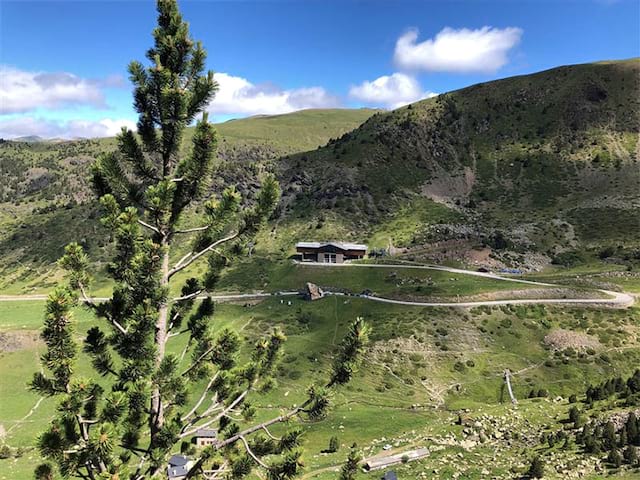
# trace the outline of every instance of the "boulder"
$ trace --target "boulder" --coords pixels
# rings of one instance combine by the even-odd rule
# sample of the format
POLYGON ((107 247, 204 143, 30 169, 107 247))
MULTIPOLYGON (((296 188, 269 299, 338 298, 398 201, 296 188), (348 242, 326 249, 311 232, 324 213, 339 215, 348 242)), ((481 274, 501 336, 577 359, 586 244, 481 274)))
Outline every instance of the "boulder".
POLYGON ((312 301, 315 300, 319 299, 323 297, 324 293, 320 287, 310 282, 306 282, 306 295, 307 299, 312 301))

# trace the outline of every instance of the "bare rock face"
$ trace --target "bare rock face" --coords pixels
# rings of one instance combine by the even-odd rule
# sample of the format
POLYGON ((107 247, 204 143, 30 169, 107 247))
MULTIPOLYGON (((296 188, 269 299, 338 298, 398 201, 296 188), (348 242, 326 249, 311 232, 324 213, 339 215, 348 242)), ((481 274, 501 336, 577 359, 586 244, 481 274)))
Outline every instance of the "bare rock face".
POLYGON ((306 298, 312 301, 315 300, 322 298, 324 293, 320 287, 310 282, 306 282, 306 298))

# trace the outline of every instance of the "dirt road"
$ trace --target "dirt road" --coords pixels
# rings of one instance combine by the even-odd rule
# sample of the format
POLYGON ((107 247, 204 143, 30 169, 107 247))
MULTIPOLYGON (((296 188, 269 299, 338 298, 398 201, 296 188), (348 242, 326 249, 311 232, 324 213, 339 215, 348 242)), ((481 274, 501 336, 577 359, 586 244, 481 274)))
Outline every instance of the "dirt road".
MULTIPOLYGON (((634 304, 634 296, 627 293, 604 290, 595 290, 603 294, 603 298, 554 298, 493 300, 461 302, 426 302, 398 300, 369 295, 358 295, 359 298, 378 302, 414 306, 437 307, 470 307, 527 304, 580 304, 603 305, 626 307, 634 304)), ((418 269, 433 270, 480 277, 509 282, 547 287, 566 287, 566 286, 502 276, 487 272, 479 272, 442 266, 395 264, 363 264, 353 263, 333 264, 306 262, 300 265, 322 268, 329 267, 356 268, 418 269)), ((197 297, 201 299, 208 297, 214 300, 222 301, 298 295, 298 291, 288 291, 284 292, 271 292, 237 293, 197 297)), ((47 295, 0 295, 0 301, 14 301, 45 300, 47 295)), ((104 301, 108 298, 100 297, 94 297, 95 301, 104 301)), ((344 294, 326 292, 325 295, 342 295, 344 294)))

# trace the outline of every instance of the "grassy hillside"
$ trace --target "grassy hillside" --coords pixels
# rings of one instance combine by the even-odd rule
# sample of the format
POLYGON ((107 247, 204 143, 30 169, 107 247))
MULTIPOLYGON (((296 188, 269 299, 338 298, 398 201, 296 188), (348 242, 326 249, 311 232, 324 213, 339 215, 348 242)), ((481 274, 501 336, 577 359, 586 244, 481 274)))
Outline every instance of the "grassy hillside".
MULTIPOLYGON (((0 189, 0 202, 15 205, 42 203, 52 207, 70 201, 83 202, 89 197, 88 170, 89 164, 101 153, 114 150, 116 143, 114 138, 70 141, 3 141, 0 145, 0 174, 3 179, 0 189)), ((219 146, 218 154, 221 162, 263 163, 287 154, 314 149, 355 128, 377 111, 368 109, 350 110, 346 109, 302 110, 301 111, 283 115, 253 117, 216 124, 219 146)), ((193 130, 189 128, 186 132, 184 146, 188 147, 193 130)))
MULTIPOLYGON (((96 262, 103 258, 105 234, 97 220, 99 213, 89 182, 89 168, 97 156, 116 147, 114 138, 62 142, 26 142, 4 141, 0 145, 0 291, 25 282, 39 283, 42 276, 47 286, 55 273, 54 262, 60 257, 65 245, 71 241, 81 241, 96 262)), ((214 190, 224 182, 235 184, 248 197, 255 189, 257 173, 264 170, 272 170, 278 158, 285 155, 317 148, 355 128, 377 111, 367 109, 332 109, 328 110, 307 110, 284 115, 264 116, 228 121, 217 125, 219 148, 219 174, 213 186, 214 190)), ((188 141, 192 132, 189 128, 186 137, 188 141)))
MULTIPOLYGON (((352 442, 357 441, 365 456, 383 454, 383 445, 391 445, 393 453, 424 445, 432 452, 426 460, 398 467, 400 478, 479 479, 494 478, 504 479, 519 478, 533 454, 542 454, 547 466, 547 478, 567 478, 568 474, 584 468, 584 478, 599 478, 597 456, 584 455, 574 443, 568 449, 541 443, 542 435, 561 430, 569 408, 568 395, 585 391, 586 386, 614 375, 628 375, 640 362, 640 313, 637 309, 619 310, 526 306, 470 309, 420 308, 376 304, 355 298, 330 297, 313 303, 291 297, 291 306, 274 299, 257 302, 217 305, 215 323, 217 330, 231 325, 251 341, 274 325, 281 325, 288 337, 275 391, 253 397, 259 418, 265 418, 304 398, 305 388, 329 366, 337 342, 354 316, 363 316, 373 326, 373 337, 364 366, 346 390, 336 395, 328 420, 320 425, 302 424, 309 432, 304 436, 306 475, 302 478, 321 480, 336 479, 333 469, 342 463, 352 442), (518 407, 511 407, 503 387, 502 371, 511 368, 518 407), (336 453, 322 453, 335 434, 343 447, 336 453), (545 397, 529 398, 531 391, 542 391, 545 397), (460 413, 466 419, 463 425, 457 424, 460 413)), ((54 403, 27 390, 25 382, 39 368, 38 357, 43 348, 36 334, 42 323, 43 302, 9 302, 0 304, 0 408, 1 443, 10 446, 13 458, 0 459, 0 479, 30 479, 38 457, 33 441, 55 409, 54 403)), ((94 323, 86 309, 76 310, 78 340, 94 323)), ((183 334, 171 338, 168 348, 179 353, 187 340, 183 334)), ((90 374, 89 360, 82 354, 77 370, 90 374)), ((358 480, 377 478, 377 473, 358 475, 358 480)), ((623 472, 633 479, 634 472, 626 468, 623 472)))
POLYGON ((365 109, 311 109, 283 115, 262 115, 239 120, 232 120, 215 125, 225 144, 237 145, 255 143, 261 143, 271 145, 282 154, 312 150, 327 143, 332 138, 336 138, 360 125, 377 110, 365 109))
POLYGON ((624 61, 577 65, 481 84, 428 99, 391 112, 375 114, 359 128, 315 152, 296 154, 280 164, 282 179, 288 188, 290 216, 303 217, 336 210, 373 232, 397 216, 397 212, 409 203, 422 206, 428 200, 444 205, 459 217, 414 224, 385 236, 399 246, 414 246, 436 241, 461 240, 478 241, 511 250, 535 250, 552 256, 564 250, 619 245, 631 250, 640 247, 640 196, 637 189, 640 184, 640 59, 624 61), (495 242, 495 230, 500 230, 506 242, 495 242))

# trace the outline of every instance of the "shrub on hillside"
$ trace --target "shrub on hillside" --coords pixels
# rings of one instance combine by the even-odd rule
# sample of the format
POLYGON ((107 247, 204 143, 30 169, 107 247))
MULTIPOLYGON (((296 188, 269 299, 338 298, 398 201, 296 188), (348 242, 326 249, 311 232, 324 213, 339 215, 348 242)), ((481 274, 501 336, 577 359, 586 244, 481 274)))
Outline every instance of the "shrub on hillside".
POLYGON ((555 255, 552 259, 552 264, 559 265, 567 267, 571 267, 587 262, 587 256, 583 252, 577 251, 567 251, 555 255))
POLYGON ((338 437, 336 436, 332 436, 329 441, 327 452, 333 453, 338 451, 340 447, 340 443, 338 437))
POLYGON ((527 472, 527 476, 530 478, 543 478, 544 474, 544 464, 540 457, 536 455, 533 459, 527 472))

